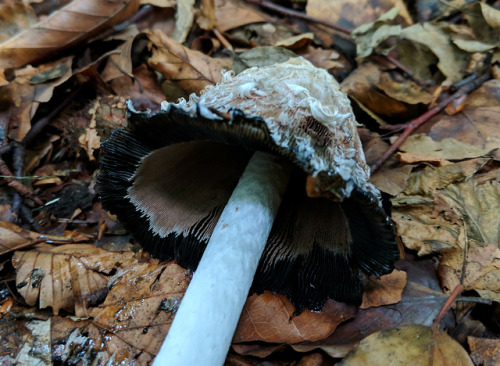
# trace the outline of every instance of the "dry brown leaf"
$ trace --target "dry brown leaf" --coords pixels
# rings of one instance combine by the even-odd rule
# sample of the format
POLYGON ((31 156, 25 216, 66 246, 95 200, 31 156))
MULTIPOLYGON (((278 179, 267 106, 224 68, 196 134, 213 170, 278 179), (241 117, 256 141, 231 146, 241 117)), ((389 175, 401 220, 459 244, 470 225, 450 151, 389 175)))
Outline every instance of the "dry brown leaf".
POLYGON ((181 300, 190 280, 190 272, 175 264, 161 265, 143 263, 121 268, 114 277, 113 286, 103 304, 92 310, 91 315, 94 323, 114 334, 129 346, 153 355, 158 352, 172 322, 181 300))
POLYGON ((412 173, 404 191, 391 200, 393 204, 392 217, 397 227, 397 231, 406 247, 418 251, 419 255, 424 255, 439 251, 445 248, 455 248, 462 249, 468 246, 482 246, 499 243, 500 223, 500 189, 497 176, 497 171, 479 174, 474 174, 487 163, 490 159, 474 159, 438 168, 427 167, 423 170, 412 173))
POLYGON ((54 314, 58 314, 60 309, 64 309, 80 317, 88 316, 88 310, 89 304, 102 297, 107 293, 107 286, 109 279, 109 273, 114 269, 133 263, 138 263, 132 252, 109 252, 89 244, 69 244, 56 247, 46 244, 40 244, 33 250, 24 252, 16 251, 11 261, 16 269, 16 286, 28 305, 33 306, 39 301, 39 308, 52 307, 54 314))
POLYGON ((360 306, 361 309, 366 309, 372 307, 394 304, 401 300, 403 290, 406 285, 406 281, 407 277, 406 272, 398 270, 394 270, 391 274, 385 275, 378 279, 374 279, 368 283, 364 293, 362 303, 360 306))
POLYGON ((465 260, 465 273, 462 279, 462 270, 464 267, 464 251, 453 249, 443 251, 441 260, 439 266, 439 273, 441 280, 443 289, 447 292, 451 292, 457 285, 462 284, 465 290, 473 290, 479 293, 481 297, 495 301, 500 301, 500 249, 495 245, 487 245, 489 246, 470 248, 467 253, 465 260))
POLYGON ((466 351, 452 338, 445 332, 441 330, 433 333, 432 328, 418 325, 410 325, 402 327, 381 331, 366 337, 360 344, 359 348, 340 362, 338 366, 371 365, 376 366, 381 365, 385 366, 400 365, 428 366, 429 365, 458 366, 463 365, 474 366, 466 351))
POLYGON ((240 0, 215 0, 215 13, 217 28, 222 32, 236 28, 248 24, 266 21, 266 17, 256 9, 247 5, 246 3, 240 0))
POLYGON ((0 347, 0 364, 5 365, 31 365, 48 366, 52 365, 51 348, 51 319, 45 320, 17 320, 12 317, 8 316, 1 319, 0 326, 0 332, 2 336, 0 347))
POLYGON ((18 70, 14 73, 15 79, 7 85, 0 89, 0 103, 12 106, 4 110, 0 110, 0 126, 7 122, 8 126, 4 126, 8 132, 9 138, 18 141, 22 140, 31 127, 31 121, 40 104, 48 101, 51 99, 54 88, 62 84, 72 76, 71 64, 74 56, 70 56, 63 59, 59 60, 34 68, 29 65, 22 69, 18 70))
POLYGON ((30 27, 38 21, 37 17, 31 6, 25 3, 17 2, 7 2, 0 4, 0 24, 2 24, 0 31, 0 43, 8 39, 14 35, 30 27))
POLYGON ((131 56, 132 52, 132 45, 135 39, 135 37, 139 32, 136 26, 134 25, 128 27, 120 33, 114 35, 105 41, 125 41, 114 49, 120 51, 120 54, 116 54, 110 55, 105 68, 104 69, 101 74, 102 79, 107 82, 124 75, 132 76, 132 60, 131 56))
POLYGON ((69 233, 65 236, 61 236, 42 234, 24 229, 12 223, 0 221, 0 255, 8 253, 12 251, 22 249, 41 242, 42 241, 49 241, 59 243, 70 243, 74 241, 74 234, 69 233))
MULTIPOLYGON (((354 318, 338 326, 330 337, 316 342, 302 342, 291 347, 298 352, 309 352, 319 348, 332 357, 337 358, 345 357, 350 352, 356 349, 362 339, 369 335, 379 331, 405 325, 416 324, 430 326, 442 307, 448 296, 442 293, 434 273, 434 263, 430 260, 419 261, 420 268, 406 261, 400 261, 398 267, 406 271, 408 278, 407 284, 403 291, 402 298, 398 303, 391 305, 360 309, 354 318)), ((443 324, 449 324, 451 316, 443 320, 443 324)))
POLYGON ((403 153, 399 152, 394 155, 401 163, 406 164, 415 164, 428 163, 433 165, 439 167, 446 165, 452 164, 451 162, 445 159, 430 154, 426 154, 422 155, 410 153, 403 153))
POLYGON ((398 8, 402 16, 407 24, 412 24, 411 18, 403 2, 399 0, 366 0, 362 1, 354 0, 308 0, 306 9, 307 15, 327 20, 331 22, 343 25, 353 29, 361 25, 375 21, 384 13, 394 7, 398 8))
POLYGON ((383 118, 391 118, 400 120, 407 120, 416 110, 414 104, 427 100, 429 94, 417 87, 414 82, 406 80, 398 82, 391 79, 387 72, 382 72, 374 63, 365 63, 353 71, 342 83, 342 89, 350 96, 367 108, 373 113, 383 118), (394 98, 379 88, 380 81, 385 79, 386 90, 394 89, 392 93, 397 98, 394 98), (413 90, 411 94, 404 95, 406 90, 413 90), (395 99, 404 96, 401 100, 395 99))
POLYGON ((194 8, 195 0, 177 0, 176 13, 176 20, 175 29, 172 38, 176 41, 181 43, 185 42, 186 39, 193 24, 194 18, 194 8))
POLYGON ((399 150, 417 155, 431 155, 437 158, 449 160, 459 160, 484 156, 488 154, 492 150, 500 147, 500 142, 489 145, 484 148, 461 142, 453 138, 445 138, 440 141, 436 141, 427 135, 423 134, 416 134, 408 137, 399 150))
MULTIPOLYGON (((143 64, 133 71, 134 78, 137 79, 142 87, 142 92, 139 83, 127 76, 123 76, 113 80, 110 84, 116 94, 134 100, 151 101, 159 106, 161 102, 165 100, 165 96, 160 86, 157 81, 157 77, 155 73, 144 64, 143 64)), ((125 110, 126 110, 124 102, 123 104, 125 110)))
POLYGON ((498 116, 500 113, 500 80, 490 80, 468 96, 464 109, 458 114, 451 116, 444 114, 440 114, 428 122, 430 127, 427 135, 435 141, 440 141, 446 138, 452 138, 465 144, 469 144, 484 151, 496 148, 500 148, 500 125, 498 122, 498 116))
POLYGON ((471 352, 470 356, 476 365, 489 366, 495 366, 500 364, 500 339, 494 339, 471 337, 467 337, 468 343, 471 352))
POLYGON ((207 30, 211 30, 215 27, 217 22, 215 12, 215 0, 201 0, 201 7, 197 19, 197 23, 202 29, 207 30))
POLYGON ((148 63, 153 68, 180 87, 190 93, 196 93, 202 90, 209 85, 213 85, 220 81, 222 76, 222 70, 230 68, 230 61, 212 58, 200 52, 191 50, 167 36, 160 31, 151 31, 147 33, 153 48, 153 54, 148 63))
POLYGON ((304 311, 299 315, 293 316, 295 309, 285 296, 271 293, 266 291, 261 295, 252 295, 247 301, 244 308, 235 334, 233 338, 234 343, 246 342, 258 340, 275 343, 297 343, 305 340, 312 341, 323 339, 329 336, 339 324, 354 316, 356 308, 342 303, 338 303, 331 300, 327 301, 321 312, 304 311))
POLYGON ((22 32, 0 44, 0 68, 7 69, 20 67, 34 61, 39 60, 59 50, 69 47, 98 34, 104 30, 127 19, 136 12, 140 4, 138 0, 123 1, 119 0, 101 1, 75 0, 49 16, 29 29, 22 32))

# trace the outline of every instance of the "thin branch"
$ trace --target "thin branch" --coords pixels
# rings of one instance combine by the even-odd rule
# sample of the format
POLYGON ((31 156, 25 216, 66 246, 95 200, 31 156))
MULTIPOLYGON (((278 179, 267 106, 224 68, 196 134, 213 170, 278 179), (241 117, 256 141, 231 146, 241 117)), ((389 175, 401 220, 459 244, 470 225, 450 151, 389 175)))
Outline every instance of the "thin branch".
POLYGON ((441 322, 441 321, 445 314, 453 304, 458 297, 464 289, 464 287, 460 284, 455 287, 455 288, 446 301, 433 323, 433 331, 437 331, 441 322))
POLYGON ((281 6, 275 4, 265 0, 245 0, 248 2, 274 11, 284 15, 296 18, 303 19, 309 22, 320 24, 335 30, 349 36, 351 35, 352 30, 344 27, 332 22, 315 17, 310 16, 301 12, 297 11, 281 6))
POLYGON ((443 100, 436 106, 417 118, 405 124, 399 125, 395 125, 392 127, 399 129, 404 128, 403 132, 384 154, 370 166, 372 173, 378 170, 382 165, 393 153, 397 151, 410 135, 420 126, 426 122, 431 118, 446 108, 447 105, 456 99, 471 92, 491 78, 488 72, 472 82, 470 82, 463 86, 456 92, 443 100))

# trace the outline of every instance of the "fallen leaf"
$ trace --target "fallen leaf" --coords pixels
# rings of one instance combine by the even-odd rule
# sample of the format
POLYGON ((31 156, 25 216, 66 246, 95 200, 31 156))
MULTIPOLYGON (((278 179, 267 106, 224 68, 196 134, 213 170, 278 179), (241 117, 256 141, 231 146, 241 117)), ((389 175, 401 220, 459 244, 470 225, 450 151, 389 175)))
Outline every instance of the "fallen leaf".
POLYGON ((122 41, 124 42, 114 49, 120 51, 120 54, 113 54, 109 56, 105 69, 101 72, 101 76, 104 81, 108 82, 116 78, 126 75, 131 76, 132 74, 132 46, 136 36, 139 32, 136 26, 134 25, 128 27, 120 33, 114 35, 105 41, 122 41))
MULTIPOLYGON (((439 142, 447 138, 451 138, 459 141, 464 144, 468 144, 484 151, 488 151, 500 147, 500 125, 496 117, 500 114, 500 80, 489 80, 467 97, 466 104, 463 110, 459 113, 452 116, 442 113, 436 116, 428 122, 427 131, 427 135, 435 141, 439 142)), ((461 151, 453 151, 457 154, 461 151)), ((462 152, 459 156, 464 156, 462 152)))
POLYGON ((266 21, 266 17, 260 12, 253 7, 248 6, 245 2, 238 0, 215 0, 215 15, 218 29, 223 32, 248 24, 266 21))
POLYGON ((62 243, 69 243, 73 242, 73 235, 61 236, 42 234, 24 229, 12 223, 0 221, 0 255, 6 254, 12 251, 22 249, 32 245, 38 244, 42 241, 48 241, 62 243))
POLYGON ((129 346, 152 355, 158 352, 172 322, 190 280, 190 272, 175 264, 161 265, 143 263, 122 267, 111 281, 112 286, 103 304, 96 308, 92 309, 91 314, 94 323, 113 334, 129 346))
POLYGON ((423 134, 416 134, 408 137, 399 150, 417 155, 431 155, 437 158, 449 160, 460 160, 468 158, 474 158, 487 155, 490 151, 496 148, 500 148, 499 144, 489 145, 485 148, 476 146, 461 142, 451 137, 445 138, 440 141, 436 141, 427 135, 423 134))
POLYGON ((500 339, 483 338, 473 337, 468 337, 468 344, 471 351, 470 355, 472 359, 476 365, 491 366, 500 365, 500 339))
POLYGON ((2 317, 0 320, 0 329, 2 336, 2 343, 0 346, 0 363, 4 364, 37 365, 52 365, 51 348, 51 320, 31 320, 25 321, 16 320, 11 317, 2 317))
POLYGON ((26 64, 43 58, 59 50, 72 46, 101 32, 106 29, 127 19, 135 13, 140 5, 139 1, 134 0, 126 1, 111 1, 105 2, 81 0, 75 0, 28 29, 0 44, 0 68, 6 69, 22 67, 26 64))
POLYGON ((176 13, 176 21, 174 33, 171 38, 176 41, 181 43, 185 42, 194 20, 194 8, 195 0, 177 0, 176 13))
POLYGON ((479 293, 481 297, 499 302, 500 300, 500 249, 495 245, 489 245, 485 247, 475 247, 468 250, 464 260, 464 251, 453 249, 443 251, 439 266, 439 273, 441 278, 443 289, 447 292, 451 292, 458 284, 462 284, 465 290, 473 290, 479 293), (466 272, 462 273, 464 267, 466 272))
POLYGON ((360 309, 367 309, 367 308, 393 304, 398 303, 401 299, 403 290, 406 285, 407 276, 405 271, 395 270, 391 273, 383 276, 379 279, 373 279, 368 283, 363 296, 362 304, 360 305, 360 309))
POLYGON ((222 77, 222 70, 230 68, 230 63, 222 59, 217 59, 207 56, 200 52, 190 50, 174 40, 168 37, 160 31, 149 31, 148 37, 152 43, 153 55, 147 63, 153 68, 182 88, 190 93, 196 93, 202 90, 207 86, 216 84, 222 77))
POLYGON ((446 165, 452 164, 451 162, 443 158, 430 154, 426 154, 422 155, 410 153, 403 153, 399 152, 394 155, 401 163, 408 164, 415 164, 428 163, 433 165, 439 167, 446 165))
POLYGON ((22 31, 31 27, 32 25, 37 23, 38 19, 32 7, 28 3, 8 2, 0 4, 0 21, 2 25, 0 29, 0 43, 8 39, 14 35, 22 31))
POLYGON ((57 315, 61 309, 71 312, 80 317, 88 316, 89 303, 94 302, 108 292, 107 286, 109 274, 112 270, 129 264, 137 262, 132 252, 108 252, 89 244, 69 244, 56 247, 41 243, 36 249, 24 252, 16 251, 11 261, 16 269, 16 286, 28 305, 33 306, 38 302, 41 309, 51 306, 53 311, 57 315))
MULTIPOLYGON (((340 324, 335 330, 333 334, 326 339, 314 342, 303 342, 292 345, 293 349, 299 352, 308 352, 319 348, 334 358, 341 358, 357 348, 360 341, 369 335, 379 331, 409 324, 418 324, 426 326, 430 326, 445 302, 448 296, 442 292, 435 274, 434 263, 430 260, 426 260, 412 263, 405 260, 397 263, 397 268, 403 270, 407 273, 408 282, 403 291, 401 301, 395 304, 369 308, 359 310, 354 317, 347 322, 340 324), (417 263, 421 267, 418 267, 413 263, 417 263)), ((445 316, 444 323, 451 325, 453 317, 445 316)))
POLYGON ((276 63, 284 62, 288 61, 292 57, 297 57, 294 52, 282 47, 266 46, 259 47, 256 47, 242 53, 236 57, 232 65, 232 70, 237 74, 238 74, 248 68, 253 67, 260 67, 272 65, 276 63))
POLYGON ((355 307, 329 300, 321 312, 304 311, 299 315, 293 316, 295 309, 285 296, 271 293, 266 291, 261 295, 253 295, 248 299, 242 312, 236 332, 233 338, 233 343, 249 342, 258 340, 275 343, 297 343, 305 340, 312 341, 323 339, 329 336, 339 324, 351 318, 355 312, 355 307))
POLYGON ((35 68, 29 65, 24 68, 14 71, 15 79, 0 90, 0 103, 13 107, 3 110, 0 109, 0 125, 7 129, 9 138, 18 141, 22 140, 31 127, 31 121, 40 104, 49 101, 55 88, 69 79, 73 75, 71 67, 73 56, 69 56, 62 59, 47 64, 41 65, 35 68), (8 123, 8 128, 4 125, 8 123))
MULTIPOLYGON (((400 39, 409 41, 416 49, 415 45, 426 48, 432 52, 438 60, 437 66, 444 76, 455 83, 463 78, 469 58, 469 54, 461 50, 450 42, 450 38, 445 29, 437 24, 427 23, 413 25, 402 30, 400 35, 400 39)), ((413 53, 409 52, 401 52, 401 61, 415 71, 416 68, 412 67, 415 63, 428 64, 428 62, 424 62, 413 53)))
POLYGON ((306 7, 306 11, 308 15, 339 24, 352 29, 358 26, 374 21, 391 8, 397 7, 407 24, 412 24, 411 18, 403 2, 398 0, 366 0, 362 1, 350 0, 344 0, 340 1, 334 0, 309 0, 306 7))
POLYGON ((445 248, 453 248, 462 249, 466 247, 483 246, 490 244, 499 245, 500 219, 498 214, 500 207, 500 186, 496 170, 479 174, 475 173, 487 163, 489 159, 476 159, 438 168, 428 167, 423 170, 411 174, 407 186, 403 192, 391 200, 393 204, 392 217, 397 226, 397 230, 405 246, 411 249, 416 250, 422 255, 438 252, 445 248))
POLYGON ((341 361, 338 365, 340 366, 363 365, 367 364, 374 365, 382 365, 386 366, 407 364, 427 366, 430 365, 445 365, 456 366, 463 365, 472 366, 473 364, 466 351, 444 331, 440 330, 433 332, 432 328, 418 325, 409 325, 407 326, 385 330, 371 335, 362 340, 358 349, 341 361))

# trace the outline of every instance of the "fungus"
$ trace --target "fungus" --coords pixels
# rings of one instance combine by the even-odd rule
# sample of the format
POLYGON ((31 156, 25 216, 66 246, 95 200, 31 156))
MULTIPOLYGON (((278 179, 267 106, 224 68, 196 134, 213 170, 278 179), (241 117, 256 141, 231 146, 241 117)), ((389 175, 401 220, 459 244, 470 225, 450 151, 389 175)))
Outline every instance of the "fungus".
POLYGON ((379 276, 391 272, 399 254, 391 226, 381 205, 378 191, 369 181, 369 169, 365 161, 349 100, 332 76, 300 57, 281 64, 259 68, 250 68, 235 76, 227 72, 220 83, 175 104, 164 104, 158 114, 138 113, 131 108, 127 129, 116 131, 102 147, 101 170, 98 183, 103 206, 114 213, 145 249, 157 258, 175 261, 195 272, 157 359, 161 363, 176 365, 222 365, 248 293, 268 290, 287 295, 299 312, 305 309, 320 310, 327 299, 360 304, 364 287, 364 276, 379 276))

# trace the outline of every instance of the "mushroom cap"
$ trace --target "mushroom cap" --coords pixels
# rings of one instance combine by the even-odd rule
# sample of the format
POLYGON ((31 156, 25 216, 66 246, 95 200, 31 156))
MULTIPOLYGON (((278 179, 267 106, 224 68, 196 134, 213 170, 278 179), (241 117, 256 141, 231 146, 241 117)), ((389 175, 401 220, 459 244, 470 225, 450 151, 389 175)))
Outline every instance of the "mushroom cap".
POLYGON ((364 286, 363 275, 379 276, 390 272, 399 255, 391 225, 381 205, 378 191, 369 181, 369 169, 365 161, 348 98, 331 75, 299 57, 278 65, 248 69, 236 76, 226 73, 220 83, 175 104, 164 104, 161 111, 152 115, 136 112, 130 107, 127 129, 115 131, 110 139, 102 145, 101 171, 97 180, 103 207, 114 213, 145 249, 160 259, 175 260, 182 266, 195 270, 213 229, 252 152, 257 150, 279 154, 297 167, 289 185, 258 267, 252 288, 256 292, 268 290, 286 294, 299 311, 303 309, 319 310, 328 298, 360 304, 364 286))

